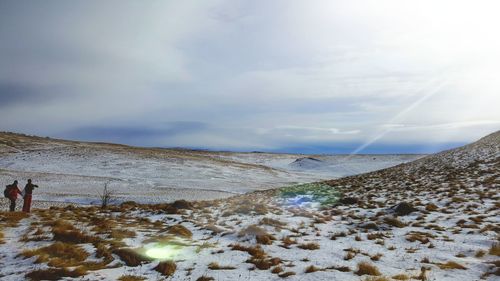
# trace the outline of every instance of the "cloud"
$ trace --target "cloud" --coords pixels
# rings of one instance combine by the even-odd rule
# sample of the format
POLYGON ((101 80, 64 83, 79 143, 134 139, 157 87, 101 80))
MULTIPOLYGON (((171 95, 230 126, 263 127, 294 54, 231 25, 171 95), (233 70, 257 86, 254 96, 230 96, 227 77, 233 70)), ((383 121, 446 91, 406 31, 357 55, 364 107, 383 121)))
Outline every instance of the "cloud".
POLYGON ((50 102, 50 100, 60 97, 60 93, 55 92, 57 89, 52 89, 47 87, 43 89, 41 88, 36 88, 25 85, 12 83, 0 83, 0 108, 13 106, 21 104, 39 104, 45 102, 50 102))
POLYGON ((403 3, 399 1, 364 1, 360 4, 347 1, 274 2, 213 0, 176 2, 170 1, 55 1, 42 2, 36 1, 0 1, 0 115, 2 129, 43 135, 114 141, 140 145, 197 147, 227 149, 273 149, 314 146, 325 149, 348 143, 362 145, 367 149, 416 141, 421 144, 471 141, 498 128, 500 83, 497 78, 500 74, 500 40, 496 34, 500 21, 495 12, 499 5, 494 1, 485 1, 479 4, 452 1, 403 3), (430 85, 439 85, 446 81, 444 86, 429 90, 430 85))
POLYGON ((81 127, 59 134, 63 137, 84 140, 103 141, 137 145, 154 145, 159 139, 163 140, 181 135, 185 136, 193 133, 197 133, 201 132, 209 127, 208 124, 200 122, 179 121, 177 122, 165 122, 160 127, 142 126, 111 126, 113 127, 99 126, 81 127))

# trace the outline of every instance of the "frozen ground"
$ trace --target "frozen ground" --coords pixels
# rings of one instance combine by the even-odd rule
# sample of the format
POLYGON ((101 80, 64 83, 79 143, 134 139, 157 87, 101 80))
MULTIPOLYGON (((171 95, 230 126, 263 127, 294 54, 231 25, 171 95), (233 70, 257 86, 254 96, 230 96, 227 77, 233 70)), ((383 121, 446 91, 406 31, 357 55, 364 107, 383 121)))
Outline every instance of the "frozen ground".
POLYGON ((18 178, 23 185, 27 178, 32 178, 42 187, 36 191, 36 200, 90 203, 97 201, 97 195, 106 182, 119 200, 134 200, 140 202, 162 202, 180 199, 210 199, 223 198, 238 194, 288 185, 329 179, 381 169, 417 159, 421 155, 379 155, 329 156, 257 153, 234 153, 163 149, 147 149, 108 144, 71 142, 3 133, 0 137, 0 182, 7 184, 18 178), (305 161, 304 157, 313 157, 320 164, 315 167, 295 164, 305 161))
POLYGON ((70 207, 36 211, 29 216, 18 213, 0 212, 0 278, 7 281, 59 276, 65 280, 225 280, 362 281, 421 280, 445 281, 500 280, 500 131, 470 145, 383 170, 308 185, 253 192, 219 200, 155 205, 125 204, 102 210, 96 207, 80 208, 70 207), (335 196, 341 199, 333 203, 335 196))

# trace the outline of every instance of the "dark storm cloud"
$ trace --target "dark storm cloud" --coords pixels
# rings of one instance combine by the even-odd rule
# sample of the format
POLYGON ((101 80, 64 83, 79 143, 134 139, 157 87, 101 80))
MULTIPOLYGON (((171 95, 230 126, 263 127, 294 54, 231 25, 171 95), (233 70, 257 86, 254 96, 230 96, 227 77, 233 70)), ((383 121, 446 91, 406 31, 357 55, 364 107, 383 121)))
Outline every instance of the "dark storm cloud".
POLYGON ((38 105, 41 103, 46 103, 58 98, 62 96, 55 87, 39 87, 37 88, 26 85, 22 85, 13 83, 4 83, 0 82, 0 108, 8 107, 14 105, 38 105))

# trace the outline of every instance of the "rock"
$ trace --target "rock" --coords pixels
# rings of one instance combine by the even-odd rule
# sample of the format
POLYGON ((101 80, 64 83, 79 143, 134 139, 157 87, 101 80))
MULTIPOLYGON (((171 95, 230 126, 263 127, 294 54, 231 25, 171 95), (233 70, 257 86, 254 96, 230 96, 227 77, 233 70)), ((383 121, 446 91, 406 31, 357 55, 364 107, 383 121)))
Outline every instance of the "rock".
POLYGON ((360 200, 354 197, 345 197, 340 199, 339 199, 338 203, 345 205, 349 205, 358 204, 359 201, 360 200))
POLYGON ((414 208, 412 204, 405 202, 403 202, 391 207, 396 214, 400 216, 404 216, 408 215, 413 212, 418 211, 418 209, 414 208))

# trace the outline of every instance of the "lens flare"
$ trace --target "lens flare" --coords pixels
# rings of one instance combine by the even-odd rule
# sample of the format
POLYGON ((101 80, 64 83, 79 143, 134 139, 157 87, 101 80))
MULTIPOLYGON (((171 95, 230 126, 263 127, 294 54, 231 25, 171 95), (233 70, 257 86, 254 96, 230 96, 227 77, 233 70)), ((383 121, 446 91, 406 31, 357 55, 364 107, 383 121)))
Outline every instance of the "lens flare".
POLYGON ((156 245, 146 250, 145 254, 149 257, 154 259, 163 260, 173 260, 180 254, 181 250, 182 249, 178 246, 174 246, 170 245, 162 246, 156 245))

